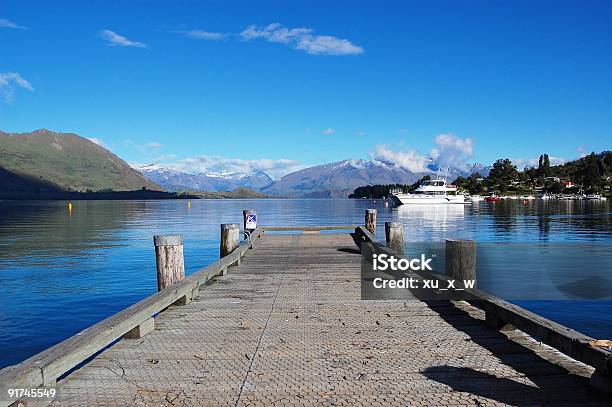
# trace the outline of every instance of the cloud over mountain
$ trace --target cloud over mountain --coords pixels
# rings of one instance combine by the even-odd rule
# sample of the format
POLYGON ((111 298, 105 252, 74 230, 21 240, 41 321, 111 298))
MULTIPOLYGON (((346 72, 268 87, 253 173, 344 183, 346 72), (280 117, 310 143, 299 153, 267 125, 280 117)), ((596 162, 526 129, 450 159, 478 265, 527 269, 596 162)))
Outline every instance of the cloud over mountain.
POLYGON ((387 165, 387 163, 393 164, 398 168, 417 173, 424 172, 430 172, 426 165, 427 165, 428 161, 427 157, 421 155, 416 151, 411 149, 404 151, 394 151, 383 145, 377 145, 371 155, 372 162, 382 165, 387 165))
MULTIPOLYGON (((305 167, 297 162, 299 161, 286 159, 247 159, 231 158, 219 156, 202 155, 197 156, 157 163, 163 167, 187 173, 211 173, 226 174, 230 173, 237 174, 252 174, 262 172, 267 174, 274 179, 276 179, 305 167)), ((133 163, 132 166, 139 166, 140 164, 133 163)))
MULTIPOLYGON (((516 158, 510 160, 514 163, 520 171, 526 167, 538 167, 539 161, 539 157, 540 156, 527 159, 516 158)), ((565 158, 549 156, 550 165, 561 165, 569 161, 565 158)))
POLYGON ((434 139, 435 147, 431 149, 428 157, 421 154, 416 149, 398 150, 393 150, 385 145, 377 145, 374 150, 370 155, 372 161, 387 164, 391 163, 398 167, 415 173, 426 172, 431 172, 430 163, 435 163, 437 167, 444 168, 448 167, 459 169, 465 169, 467 161, 473 156, 473 140, 469 138, 462 139, 451 134, 441 134, 434 139))
POLYGON ((435 142, 436 146, 430 152, 431 158, 435 160, 440 167, 445 167, 460 168, 466 165, 467 160, 473 157, 473 140, 469 138, 462 139, 451 134, 441 134, 435 138, 435 142))

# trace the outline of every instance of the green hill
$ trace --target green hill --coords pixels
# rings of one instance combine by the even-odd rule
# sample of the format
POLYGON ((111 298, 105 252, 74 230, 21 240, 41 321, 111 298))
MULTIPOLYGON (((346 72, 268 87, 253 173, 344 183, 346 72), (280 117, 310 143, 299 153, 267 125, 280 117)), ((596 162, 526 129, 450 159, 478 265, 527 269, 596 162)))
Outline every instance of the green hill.
POLYGON ((21 134, 0 132, 0 186, 4 194, 25 195, 33 192, 44 193, 67 191, 128 191, 145 189, 161 191, 161 187, 149 180, 111 152, 87 139, 71 133, 57 133, 45 129, 21 134))
POLYGON ((192 194, 200 198, 205 199, 255 199, 270 198, 270 196, 256 191, 248 188, 240 187, 232 191, 219 191, 215 192, 193 191, 187 191, 186 193, 192 194))

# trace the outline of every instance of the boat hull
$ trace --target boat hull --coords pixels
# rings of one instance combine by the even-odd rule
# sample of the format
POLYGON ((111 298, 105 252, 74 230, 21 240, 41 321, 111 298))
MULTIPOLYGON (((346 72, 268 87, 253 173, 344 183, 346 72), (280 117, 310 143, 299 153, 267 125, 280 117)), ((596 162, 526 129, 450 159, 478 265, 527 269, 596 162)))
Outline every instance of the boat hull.
POLYGON ((399 205, 419 204, 422 205, 433 204, 437 205, 442 204, 470 204, 470 202, 465 200, 465 198, 463 195, 451 196, 437 196, 433 195, 427 196, 428 195, 420 196, 408 194, 398 194, 391 196, 394 202, 399 205))

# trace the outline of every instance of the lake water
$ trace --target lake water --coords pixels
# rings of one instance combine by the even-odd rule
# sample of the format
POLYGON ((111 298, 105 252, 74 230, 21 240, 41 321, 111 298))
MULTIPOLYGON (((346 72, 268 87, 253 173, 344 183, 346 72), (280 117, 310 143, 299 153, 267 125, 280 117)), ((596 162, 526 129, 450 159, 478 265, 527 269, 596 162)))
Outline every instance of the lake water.
POLYGON ((480 289, 513 301, 535 312, 594 337, 612 339, 612 232, 610 224, 610 202, 573 202, 569 201, 480 203, 470 206, 448 206, 424 207, 414 206, 386 207, 384 201, 354 200, 192 200, 190 209, 185 201, 75 201, 70 212, 66 202, 0 201, 0 367, 16 363, 119 311, 156 291, 155 257, 152 240, 154 234, 182 234, 185 241, 185 266, 188 274, 218 259, 219 223, 242 223, 242 209, 257 209, 259 224, 268 226, 362 224, 365 208, 375 207, 378 211, 378 238, 384 239, 384 221, 403 221, 407 253, 441 249, 445 238, 475 239, 478 243, 478 283, 480 289))

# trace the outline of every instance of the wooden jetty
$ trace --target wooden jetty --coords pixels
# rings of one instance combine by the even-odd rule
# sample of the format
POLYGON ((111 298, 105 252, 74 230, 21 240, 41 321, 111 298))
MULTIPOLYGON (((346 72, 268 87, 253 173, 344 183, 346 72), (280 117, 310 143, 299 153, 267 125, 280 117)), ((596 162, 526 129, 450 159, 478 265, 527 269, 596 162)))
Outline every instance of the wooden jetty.
MULTIPOLYGON (((234 232, 227 232, 220 245, 231 253, 205 268, 181 280, 181 268, 169 263, 182 261, 182 247, 165 250, 173 255, 163 259, 162 245, 182 245, 179 237, 155 238, 158 255, 158 276, 168 270, 178 282, 20 364, 0 370, 0 405, 114 406, 152 406, 359 405, 369 406, 444 405, 470 406, 519 405, 602 406, 611 404, 610 388, 612 367, 612 352, 589 344, 593 339, 482 292, 471 290, 469 301, 360 300, 361 251, 398 254, 379 241, 363 226, 256 228, 248 240, 236 244, 234 232), (6 388, 46 388, 57 389, 54 400, 6 398, 6 388)), ((465 274, 465 258, 455 264, 465 274)), ((233 231, 234 227, 222 227, 222 231, 233 231)))

